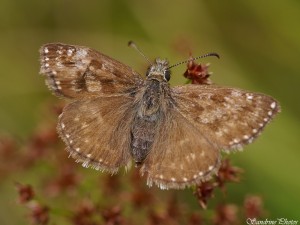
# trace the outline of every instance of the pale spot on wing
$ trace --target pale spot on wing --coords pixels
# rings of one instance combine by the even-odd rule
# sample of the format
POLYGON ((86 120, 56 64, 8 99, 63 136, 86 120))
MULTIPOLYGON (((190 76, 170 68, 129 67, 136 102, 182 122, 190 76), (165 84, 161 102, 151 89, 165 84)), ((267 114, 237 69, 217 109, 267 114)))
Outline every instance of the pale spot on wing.
POLYGON ((235 143, 239 143, 240 141, 240 140, 236 138, 232 141, 235 143))
POLYGON ((180 143, 179 141, 180 145, 184 145, 185 143, 189 142, 189 139, 187 137, 186 139, 180 140, 180 143))
POLYGON ((78 92, 82 91, 82 89, 77 87, 78 86, 72 86, 71 88, 74 92, 78 92))
POLYGON ((232 90, 231 95, 235 97, 237 97, 241 96, 241 93, 238 91, 232 90))
POLYGON ((191 153, 190 155, 193 160, 195 160, 195 153, 191 153))
POLYGON ((72 49, 68 49, 67 52, 67 54, 69 57, 72 56, 74 50, 72 49))
POLYGON ((275 109, 276 105, 276 102, 272 102, 270 106, 272 109, 275 109))
POLYGON ((87 78, 86 81, 86 86, 89 92, 97 92, 101 91, 102 87, 99 81, 90 79, 87 78))
POLYGON ((252 100, 253 99, 253 95, 249 94, 246 94, 248 100, 252 100))
POLYGON ((201 157, 205 157, 205 152, 203 150, 200 155, 201 157))
POLYGON ((190 154, 186 156, 187 161, 190 162, 190 161, 195 159, 195 153, 190 153, 190 154))
POLYGON ((57 67, 63 67, 63 64, 59 61, 57 61, 56 64, 57 67))
POLYGON ((107 69, 107 65, 104 63, 102 63, 101 68, 102 70, 106 71, 107 69))
MULTIPOLYGON (((201 122, 205 124, 209 123, 210 121, 209 122, 208 118, 204 117, 206 118, 202 118, 201 122)), ((201 116, 198 117, 201 118, 201 116)))
POLYGON ((244 135, 243 138, 244 139, 246 140, 250 138, 249 137, 248 135, 244 135))
POLYGON ((76 57, 79 58, 83 58, 88 54, 86 50, 84 49, 79 49, 76 53, 76 57))
POLYGON ((86 122, 85 123, 84 121, 81 125, 81 129, 83 129, 89 126, 88 125, 86 122))

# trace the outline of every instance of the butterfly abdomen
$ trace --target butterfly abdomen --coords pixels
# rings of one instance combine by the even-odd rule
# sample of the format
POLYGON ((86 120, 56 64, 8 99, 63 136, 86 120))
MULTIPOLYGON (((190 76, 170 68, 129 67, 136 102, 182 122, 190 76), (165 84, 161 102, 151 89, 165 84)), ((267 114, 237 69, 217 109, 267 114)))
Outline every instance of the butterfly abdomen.
POLYGON ((135 119, 135 124, 132 129, 131 136, 131 154, 136 164, 139 164, 143 162, 148 154, 150 150, 153 143, 156 131, 156 121, 150 120, 146 117, 142 118, 139 117, 135 119))

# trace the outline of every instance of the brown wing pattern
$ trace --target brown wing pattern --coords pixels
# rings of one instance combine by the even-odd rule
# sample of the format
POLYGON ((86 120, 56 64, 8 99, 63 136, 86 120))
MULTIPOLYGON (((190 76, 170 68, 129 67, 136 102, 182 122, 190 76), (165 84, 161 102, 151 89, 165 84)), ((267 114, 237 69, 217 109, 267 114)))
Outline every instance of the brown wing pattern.
POLYGON ((141 169, 141 173, 147 175, 147 184, 151 187, 153 183, 162 189, 167 189, 171 188, 180 189, 193 185, 210 178, 218 169, 220 162, 220 154, 217 146, 203 135, 200 132, 195 126, 176 111, 173 108, 163 119, 160 124, 159 130, 150 152, 145 161, 141 169))
POLYGON ((97 96, 101 95, 108 96, 120 95, 122 93, 131 92, 135 91, 136 87, 143 81, 139 75, 129 67, 109 57, 89 48, 79 46, 56 43, 48 44, 41 47, 40 52, 41 68, 40 73, 46 75, 46 84, 53 93, 60 97, 73 98, 87 98, 93 96, 97 96))
POLYGON ((212 85, 186 85, 172 88, 174 97, 176 100, 176 107, 180 114, 188 120, 204 135, 212 142, 218 144, 219 149, 227 150, 241 149, 243 145, 250 143, 259 135, 265 126, 280 110, 279 103, 271 97, 263 94, 248 92, 240 89, 220 87, 212 85))
POLYGON ((76 101, 66 106, 59 118, 58 127, 58 132, 64 141, 71 156, 81 163, 86 167, 91 166, 96 169, 105 170, 112 173, 117 172, 119 167, 128 165, 130 161, 130 129, 133 115, 127 111, 132 111, 132 99, 125 96, 123 97, 100 97, 87 100, 82 100, 76 101))

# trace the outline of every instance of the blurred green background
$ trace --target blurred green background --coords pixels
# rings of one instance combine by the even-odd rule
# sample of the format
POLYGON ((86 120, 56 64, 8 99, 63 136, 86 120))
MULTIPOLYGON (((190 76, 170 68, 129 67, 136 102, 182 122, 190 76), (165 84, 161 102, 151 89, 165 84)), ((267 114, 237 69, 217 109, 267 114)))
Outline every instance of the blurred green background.
MULTIPOLYGON (((199 61, 203 63, 211 62, 210 71, 214 72, 212 79, 215 83, 264 93, 273 96, 281 103, 282 112, 266 129, 264 133, 255 143, 246 147, 244 152, 231 155, 236 165, 242 167, 245 171, 242 182, 230 186, 227 195, 231 202, 242 202, 243 196, 248 193, 261 195, 270 218, 283 217, 300 221, 300 125, 299 121, 300 109, 299 89, 300 85, 300 1, 291 0, 281 1, 242 1, 232 0, 228 1, 180 0, 167 1, 155 0, 151 1, 125 0, 86 1, 56 0, 52 1, 40 0, 21 1, 17 0, 0 0, 0 63, 1 67, 0 84, 0 133, 24 138, 35 129, 41 117, 41 107, 47 102, 57 100, 44 85, 44 78, 39 75, 38 49, 42 44, 50 42, 60 42, 88 46, 98 50, 132 67, 143 75, 147 64, 139 54, 126 46, 129 40, 134 40, 150 59, 157 57, 168 58, 172 64, 187 59, 191 51, 194 56, 210 52, 218 52, 222 59, 208 58, 199 61)), ((15 204, 16 193, 12 186, 17 174, 0 181, 0 224, 14 224, 14 220, 19 222, 25 213, 18 210, 15 204)), ((185 65, 173 68, 172 85, 183 84, 185 80, 182 75, 185 69, 185 65)), ((24 183, 28 172, 24 171, 21 175, 24 183)), ((1 158, 0 164, 6 158, 1 158)))

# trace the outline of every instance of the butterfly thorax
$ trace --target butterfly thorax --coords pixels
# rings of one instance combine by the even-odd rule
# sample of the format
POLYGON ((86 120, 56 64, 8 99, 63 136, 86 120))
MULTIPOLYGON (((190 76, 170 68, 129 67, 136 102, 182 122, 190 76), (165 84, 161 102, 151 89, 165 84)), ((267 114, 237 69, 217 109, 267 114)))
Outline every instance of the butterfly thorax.
POLYGON ((147 76, 147 80, 145 81, 145 85, 141 90, 140 95, 137 95, 137 109, 132 128, 131 135, 132 140, 131 143, 131 153, 137 165, 142 163, 145 159, 149 152, 152 146, 157 130, 156 130, 164 112, 163 104, 165 96, 167 96, 169 92, 169 85, 165 77, 166 68, 168 64, 167 61, 161 60, 155 60, 160 64, 155 64, 150 66, 148 70, 147 76))

